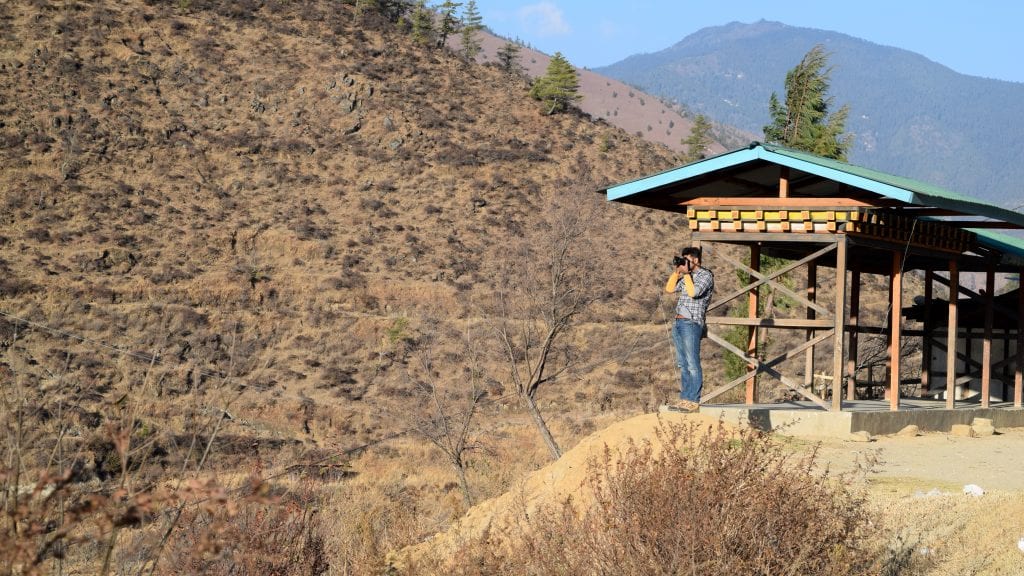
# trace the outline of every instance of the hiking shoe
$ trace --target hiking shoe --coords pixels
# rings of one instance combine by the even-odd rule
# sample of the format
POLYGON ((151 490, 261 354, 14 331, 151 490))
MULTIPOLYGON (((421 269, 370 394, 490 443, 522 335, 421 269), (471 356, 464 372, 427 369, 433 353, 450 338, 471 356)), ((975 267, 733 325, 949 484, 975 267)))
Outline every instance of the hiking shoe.
POLYGON ((681 399, 671 404, 671 408, 678 411, 687 412, 697 412, 700 408, 699 404, 689 400, 681 399))

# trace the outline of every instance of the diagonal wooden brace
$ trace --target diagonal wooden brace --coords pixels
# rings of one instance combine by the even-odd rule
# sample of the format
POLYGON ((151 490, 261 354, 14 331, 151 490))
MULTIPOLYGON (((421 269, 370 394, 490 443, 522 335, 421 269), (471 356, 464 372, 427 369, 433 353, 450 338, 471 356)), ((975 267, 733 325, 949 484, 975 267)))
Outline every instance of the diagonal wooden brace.
POLYGON ((790 389, 825 409, 830 409, 830 405, 818 396, 802 387, 802 385, 785 376, 773 368, 774 365, 787 359, 794 357, 808 348, 832 336, 833 331, 827 331, 811 340, 809 340, 777 357, 768 362, 764 362, 748 355, 719 335, 709 332, 707 337, 738 357, 755 366, 754 370, 704 396, 702 402, 708 401, 743 382, 752 376, 762 372, 766 373, 774 377, 790 389))
POLYGON ((830 244, 802 259, 775 271, 769 275, 765 275, 734 259, 724 254, 719 254, 718 257, 725 260, 740 270, 757 279, 753 282, 736 290, 710 305, 708 311, 713 310, 737 297, 747 294, 753 289, 763 284, 768 284, 807 307, 815 310, 825 316, 832 316, 832 311, 816 303, 809 300, 786 287, 780 282, 776 281, 777 278, 836 249, 836 244, 830 244))

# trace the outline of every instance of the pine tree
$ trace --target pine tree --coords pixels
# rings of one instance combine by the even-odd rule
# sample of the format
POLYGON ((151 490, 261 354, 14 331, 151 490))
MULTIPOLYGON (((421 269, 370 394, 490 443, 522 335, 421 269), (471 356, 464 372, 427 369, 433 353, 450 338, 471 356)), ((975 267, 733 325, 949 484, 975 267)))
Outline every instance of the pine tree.
POLYGON ((434 26, 434 16, 432 10, 428 9, 424 0, 419 0, 412 14, 412 36, 414 41, 419 44, 427 46, 433 46, 435 33, 434 26))
POLYGON ((582 98, 579 92, 579 81, 576 71, 569 62, 560 52, 556 52, 551 58, 544 76, 537 79, 530 91, 531 97, 544 103, 548 115, 567 110, 570 104, 582 98))
POLYGON ((827 95, 831 70, 827 65, 829 56, 822 45, 817 45, 808 52, 797 66, 788 72, 785 81, 786 99, 784 104, 780 103, 776 94, 772 93, 769 103, 769 111, 772 123, 764 127, 765 140, 827 157, 846 161, 846 152, 852 144, 852 135, 844 135, 845 124, 850 108, 846 105, 830 115, 828 111, 833 99, 827 95))
POLYGON ((477 8, 476 0, 469 0, 466 4, 462 19, 461 36, 461 51, 465 60, 469 61, 473 61, 481 49, 481 45, 480 41, 477 37, 477 32, 483 28, 482 18, 477 8))
POLYGON ((445 0, 441 5, 437 7, 440 15, 440 21, 438 26, 437 47, 442 48, 446 45, 448 37, 457 30, 458 20, 455 16, 455 11, 463 4, 449 0, 445 0))
POLYGON ((699 114, 695 119, 689 136, 680 142, 686 146, 686 153, 682 156, 683 163, 690 163, 705 158, 705 153, 712 142, 711 133, 712 125, 703 114, 699 114))
POLYGON ((393 23, 397 23, 401 21, 402 17, 409 11, 412 3, 407 0, 377 0, 380 13, 389 21, 393 23))
POLYGON ((498 49, 496 54, 500 68, 506 73, 511 76, 516 76, 521 73, 522 68, 518 60, 520 52, 520 46, 512 41, 507 41, 502 47, 498 49))

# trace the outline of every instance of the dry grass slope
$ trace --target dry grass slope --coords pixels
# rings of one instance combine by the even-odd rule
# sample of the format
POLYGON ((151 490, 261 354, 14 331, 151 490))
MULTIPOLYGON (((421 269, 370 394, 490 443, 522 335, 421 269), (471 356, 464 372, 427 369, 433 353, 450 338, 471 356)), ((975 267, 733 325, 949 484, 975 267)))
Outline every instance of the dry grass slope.
MULTIPOLYGON (((666 354, 638 361, 623 343, 657 344, 658 289, 667 253, 687 241, 681 220, 605 204, 593 189, 673 165, 672 153, 579 114, 544 117, 528 97, 525 81, 508 79, 491 67, 466 65, 447 52, 423 50, 374 15, 337 2, 50 2, 0 3, 0 117, 0 373, 4 394, 5 509, 51 522, 69 502, 105 493, 77 527, 90 526, 123 567, 177 555, 159 570, 190 562, 260 551, 257 540, 230 545, 228 525, 257 526, 279 512, 265 501, 247 497, 248 477, 272 478, 269 499, 287 504, 307 532, 339 535, 323 546, 333 565, 361 572, 383 559, 383 551, 417 541, 464 510, 452 474, 419 439, 371 444, 406 429, 417 398, 417 363, 429 349, 444 385, 455 388, 466 378, 459 335, 486 322, 497 270, 510 240, 543 232, 549 207, 566 199, 599 208, 589 259, 602 264, 601 300, 584 319, 588 346, 577 352, 578 366, 601 366, 566 374, 543 401, 556 435, 567 445, 622 411, 636 411, 670 393, 673 378, 666 354), (239 510, 193 507, 208 481, 229 491, 215 503, 240 498, 239 510), (34 485, 43 490, 68 469, 51 497, 30 498, 34 485), (665 374, 660 381, 621 376, 636 371, 665 374), (311 518, 304 510, 314 500, 324 514, 311 518), (169 524, 170 539, 154 549, 169 524)), ((488 389, 486 448, 469 471, 481 497, 495 494, 544 459, 514 403, 504 399, 507 370, 486 342, 482 367, 488 389)), ((90 545, 61 553, 98 571, 103 553, 90 545)), ((52 548, 36 560, 55 563, 52 548)))
MULTIPOLYGON (((393 25, 347 1, 32 1, 0 3, 0 425, 3 431, 1 485, 6 515, 0 545, 0 569, 7 572, 266 573, 375 573, 384 568, 386 555, 442 530, 467 511, 455 472, 423 438, 405 432, 434 400, 452 414, 466 404, 466 382, 479 383, 483 393, 466 474, 478 501, 499 495, 548 459, 529 421, 510 396, 508 366, 490 335, 500 271, 515 261, 510 245, 534 245, 554 228, 552 216, 569 205, 594 214, 583 253, 597 274, 590 287, 599 296, 555 356, 573 364, 538 395, 554 434, 566 448, 607 424, 654 407, 675 388, 660 291, 669 255, 689 240, 682 218, 606 203, 593 190, 673 166, 673 153, 579 113, 546 117, 528 97, 525 80, 508 78, 491 66, 468 65, 445 51, 421 49, 393 25), (426 381, 437 383, 437 396, 423 396, 426 381)), ((709 380, 724 369, 712 354, 709 380)), ((724 271, 723 286, 737 282, 724 271)))

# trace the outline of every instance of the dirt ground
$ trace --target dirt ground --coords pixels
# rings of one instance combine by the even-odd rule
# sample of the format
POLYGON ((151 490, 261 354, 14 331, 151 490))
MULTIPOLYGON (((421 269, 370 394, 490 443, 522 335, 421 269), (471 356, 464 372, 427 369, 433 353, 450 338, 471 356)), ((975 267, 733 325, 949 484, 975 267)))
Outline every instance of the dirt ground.
POLYGON ((792 441, 796 449, 818 446, 820 463, 836 473, 853 470, 859 463, 874 459, 873 471, 867 475, 870 504, 893 534, 894 563, 917 568, 913 573, 939 576, 970 575, 1010 576, 1024 575, 1024 428, 997 429, 997 435, 974 438, 953 436, 947 433, 924 433, 915 437, 881 436, 868 443, 831 439, 818 442, 792 441), (981 492, 968 493, 967 486, 977 486, 981 492))
POLYGON ((821 440, 819 455, 822 463, 828 463, 833 471, 841 472, 851 469, 859 459, 875 454, 879 459, 871 478, 873 483, 883 485, 903 485, 910 491, 921 490, 927 492, 934 488, 960 491, 966 484, 975 484, 988 491, 1024 491, 1024 428, 997 429, 997 435, 974 438, 953 436, 947 433, 927 432, 915 437, 880 436, 868 443, 859 443, 836 439, 821 440))

